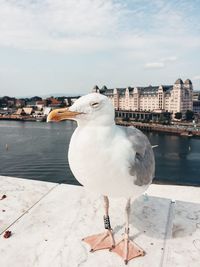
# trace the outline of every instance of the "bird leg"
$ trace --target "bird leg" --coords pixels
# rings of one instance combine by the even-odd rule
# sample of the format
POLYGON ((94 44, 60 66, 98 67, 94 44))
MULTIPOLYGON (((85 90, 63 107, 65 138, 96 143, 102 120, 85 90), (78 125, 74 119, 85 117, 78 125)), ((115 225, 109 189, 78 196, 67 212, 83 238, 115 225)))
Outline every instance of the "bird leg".
POLYGON ((104 206, 105 210, 104 221, 104 226, 106 230, 105 232, 96 235, 88 236, 88 237, 81 239, 85 242, 89 244, 91 248, 90 252, 92 252, 103 249, 111 249, 115 247, 115 241, 113 235, 112 229, 110 224, 109 213, 108 214, 109 208, 109 200, 107 196, 104 196, 104 206))
POLYGON ((129 235, 129 225, 130 207, 130 197, 127 202, 125 211, 126 221, 125 232, 121 241, 118 241, 120 242, 116 244, 115 248, 112 249, 112 251, 116 253, 123 258, 123 259, 126 265, 131 259, 132 259, 136 257, 143 256, 145 255, 145 253, 137 244, 130 240, 129 235))

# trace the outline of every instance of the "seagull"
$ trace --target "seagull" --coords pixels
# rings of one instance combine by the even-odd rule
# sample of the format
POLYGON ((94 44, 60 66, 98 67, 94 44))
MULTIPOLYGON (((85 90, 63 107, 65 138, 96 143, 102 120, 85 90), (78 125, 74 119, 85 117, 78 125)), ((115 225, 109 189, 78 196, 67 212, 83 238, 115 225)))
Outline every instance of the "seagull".
POLYGON ((105 95, 98 93, 91 93, 80 97, 70 108, 62 108, 53 110, 47 117, 47 122, 53 121, 74 120, 77 122, 77 126, 71 138, 68 153, 69 165, 76 179, 88 190, 102 195, 104 200, 105 215, 104 216, 104 226, 105 230, 103 233, 92 235, 83 239, 91 248, 91 252, 102 249, 109 249, 119 255, 123 259, 126 265, 132 259, 136 257, 145 255, 145 251, 137 244, 130 239, 129 228, 129 220, 131 208, 131 200, 134 200, 146 191, 154 177, 155 165, 154 154, 150 143, 145 135, 139 130, 132 126, 128 127, 119 126, 115 124, 115 114, 113 105, 109 99, 105 95), (109 197, 120 198, 127 198, 125 210, 125 230, 122 239, 116 244, 114 234, 111 226, 109 214, 109 197))

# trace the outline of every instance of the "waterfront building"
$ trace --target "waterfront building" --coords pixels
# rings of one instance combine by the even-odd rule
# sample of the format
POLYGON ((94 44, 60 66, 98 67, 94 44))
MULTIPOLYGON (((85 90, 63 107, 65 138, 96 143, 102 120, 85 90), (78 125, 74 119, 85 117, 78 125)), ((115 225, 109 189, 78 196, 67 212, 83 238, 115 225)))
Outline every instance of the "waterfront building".
POLYGON ((23 109, 26 115, 32 115, 34 112, 33 108, 28 107, 24 107, 23 109))
POLYGON ((16 112, 15 111, 14 115, 22 116, 26 115, 25 110, 24 112, 23 108, 18 108, 16 112))
POLYGON ((48 116, 48 115, 52 110, 52 108, 50 107, 45 107, 44 106, 43 111, 44 116, 48 116))
POLYGON ((23 99, 16 99, 16 103, 15 104, 16 108, 21 108, 25 106, 25 100, 23 99))
POLYGON ((135 87, 119 88, 109 89, 104 85, 100 90, 97 85, 93 88, 93 92, 98 92, 104 94, 109 98, 110 98, 116 110, 137 111, 142 111, 158 113, 166 112, 170 112, 174 116, 178 112, 184 113, 188 110, 192 110, 193 108, 192 98, 193 94, 193 86, 191 80, 187 79, 184 83, 180 78, 172 85, 168 85, 152 86, 150 85, 146 87, 135 87))
POLYGON ((42 110, 47 104, 47 101, 45 100, 39 100, 41 101, 36 101, 36 106, 38 110, 42 110))
POLYGON ((200 91, 193 91, 193 101, 197 101, 200 100, 200 91))
POLYGON ((34 101, 31 100, 28 100, 26 103, 26 107, 33 108, 35 108, 36 105, 36 101, 32 100, 34 101))
POLYGON ((47 105, 50 107, 60 107, 60 106, 62 103, 62 101, 60 101, 53 97, 48 98, 46 99, 47 101, 47 105))
POLYGON ((200 114, 200 100, 195 100, 197 101, 193 101, 193 112, 196 113, 200 114))
POLYGON ((18 110, 13 114, 21 116, 29 115, 29 116, 33 114, 34 112, 33 108, 25 107, 23 108, 16 109, 18 110))

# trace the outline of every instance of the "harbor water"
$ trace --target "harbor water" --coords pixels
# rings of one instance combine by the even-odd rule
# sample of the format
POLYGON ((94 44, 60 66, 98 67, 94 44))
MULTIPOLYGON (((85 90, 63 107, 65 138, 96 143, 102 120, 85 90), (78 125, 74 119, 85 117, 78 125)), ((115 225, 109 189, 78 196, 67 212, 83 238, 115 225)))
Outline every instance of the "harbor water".
MULTIPOLYGON (((70 138, 76 126, 75 122, 70 121, 58 123, 32 122, 0 121, 0 175, 10 176, 47 181, 63 183, 78 184, 70 170, 67 158, 67 152, 70 138)), ((154 149, 156 161, 156 173, 154 182, 174 184, 200 185, 200 139, 191 137, 183 137, 161 133, 149 132, 146 133, 152 145, 159 145, 154 149)))

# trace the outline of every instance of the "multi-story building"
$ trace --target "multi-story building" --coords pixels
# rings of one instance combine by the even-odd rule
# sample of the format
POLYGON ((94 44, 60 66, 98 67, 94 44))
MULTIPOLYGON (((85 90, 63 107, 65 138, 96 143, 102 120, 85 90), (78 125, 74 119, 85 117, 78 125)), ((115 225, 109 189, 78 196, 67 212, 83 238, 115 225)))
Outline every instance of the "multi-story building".
POLYGON ((193 112, 195 113, 199 113, 200 115, 200 100, 195 100, 197 101, 193 101, 193 112))
POLYGON ((194 91, 193 94, 193 112, 196 114, 200 115, 200 91, 194 91))
POLYGON ((171 112, 173 115, 178 112, 182 112, 183 114, 188 110, 192 110, 193 108, 192 98, 193 92, 193 88, 191 80, 187 79, 184 83, 180 78, 172 85, 149 86, 145 87, 134 87, 122 88, 108 89, 105 85, 100 90, 97 85, 93 88, 93 92, 98 92, 104 94, 110 98, 116 110, 144 111, 157 112, 171 112))
POLYGON ((193 101, 200 101, 200 91, 193 91, 193 101))

